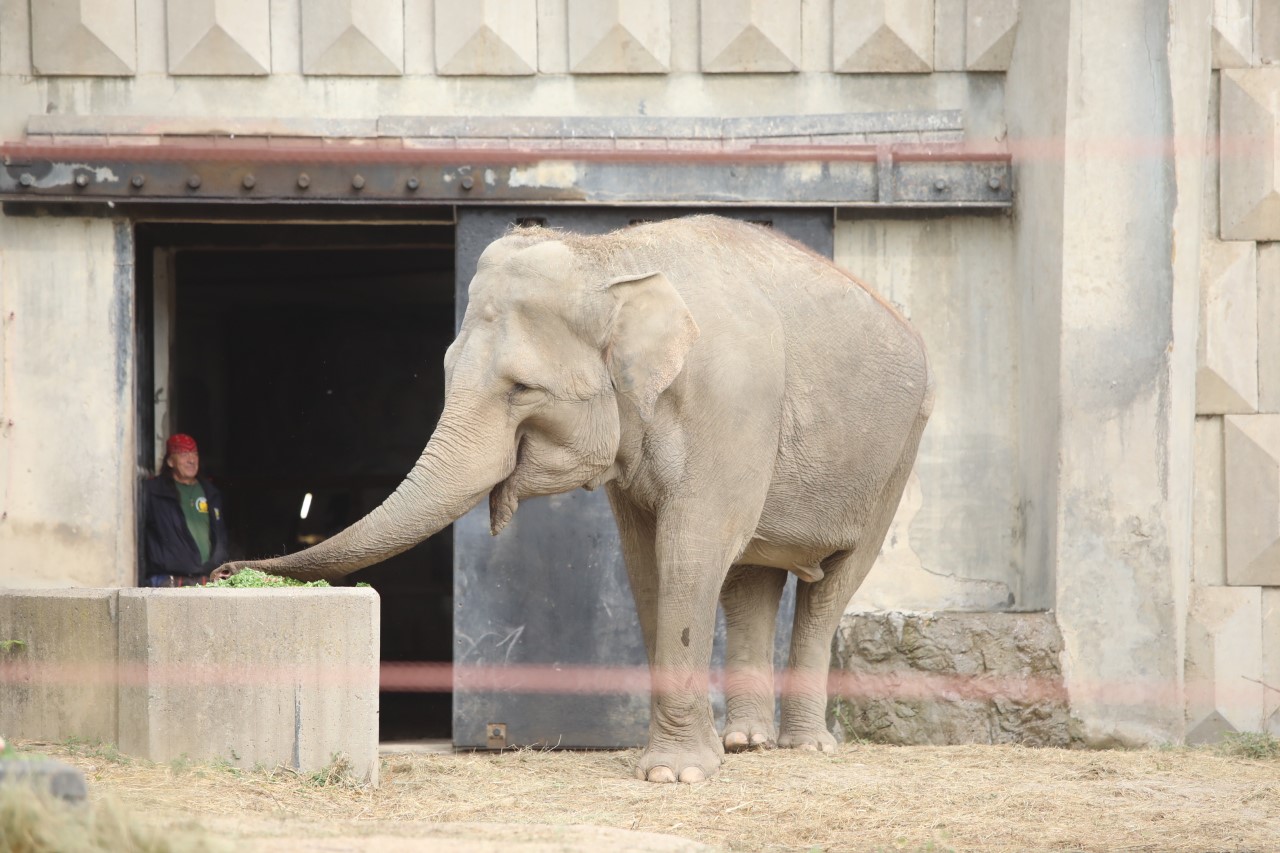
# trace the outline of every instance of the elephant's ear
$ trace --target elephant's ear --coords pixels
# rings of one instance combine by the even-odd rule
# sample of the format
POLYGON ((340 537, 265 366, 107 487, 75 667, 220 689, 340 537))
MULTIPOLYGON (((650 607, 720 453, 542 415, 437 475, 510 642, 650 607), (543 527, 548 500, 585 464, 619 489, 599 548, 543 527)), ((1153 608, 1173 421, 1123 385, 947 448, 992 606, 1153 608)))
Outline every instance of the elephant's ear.
POLYGON ((608 290, 615 302, 614 317, 604 353, 615 389, 633 403, 645 421, 652 417, 658 396, 672 383, 683 368, 687 352, 699 336, 699 330, 686 304, 663 273, 647 273, 616 278, 609 282, 608 290))

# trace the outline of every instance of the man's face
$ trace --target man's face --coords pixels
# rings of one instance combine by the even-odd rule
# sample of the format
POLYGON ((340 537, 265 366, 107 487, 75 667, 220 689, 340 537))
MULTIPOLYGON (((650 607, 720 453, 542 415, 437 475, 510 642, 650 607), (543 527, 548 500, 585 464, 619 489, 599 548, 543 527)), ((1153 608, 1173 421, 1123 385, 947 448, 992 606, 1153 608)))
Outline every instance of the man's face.
POLYGON ((175 478, 180 482, 189 483, 195 479, 199 468, 199 455, 197 451, 187 451, 170 454, 169 465, 173 469, 175 478))

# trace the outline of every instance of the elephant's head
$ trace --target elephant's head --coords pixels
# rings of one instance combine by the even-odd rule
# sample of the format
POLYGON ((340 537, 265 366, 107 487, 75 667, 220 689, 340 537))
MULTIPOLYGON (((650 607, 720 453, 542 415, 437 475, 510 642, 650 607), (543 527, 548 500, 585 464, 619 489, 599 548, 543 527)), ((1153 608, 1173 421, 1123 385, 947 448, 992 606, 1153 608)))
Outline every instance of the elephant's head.
POLYGON ((497 534, 511 519, 521 499, 599 485, 613 476, 624 423, 642 423, 652 418, 659 395, 676 379, 699 332, 687 306, 663 272, 652 268, 626 269, 620 256, 607 250, 619 237, 587 238, 537 228, 517 230, 490 245, 479 260, 461 330, 445 355, 445 406, 438 425, 410 474, 382 505, 341 533, 303 552, 251 564, 266 571, 305 579, 338 577, 400 553, 447 526, 489 495, 492 532, 497 534))

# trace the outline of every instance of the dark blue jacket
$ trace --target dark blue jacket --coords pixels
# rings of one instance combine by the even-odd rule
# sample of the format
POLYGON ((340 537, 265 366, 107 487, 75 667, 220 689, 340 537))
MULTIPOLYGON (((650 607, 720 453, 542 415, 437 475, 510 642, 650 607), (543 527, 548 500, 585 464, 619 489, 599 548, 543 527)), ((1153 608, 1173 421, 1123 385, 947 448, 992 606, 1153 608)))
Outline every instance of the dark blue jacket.
POLYGON ((202 564, 197 546, 186 523, 176 486, 170 476, 158 476, 143 483, 142 496, 145 521, 144 552, 145 574, 204 575, 228 560, 227 534, 220 492, 208 480, 198 478, 208 503, 210 519, 211 553, 209 560, 202 564))

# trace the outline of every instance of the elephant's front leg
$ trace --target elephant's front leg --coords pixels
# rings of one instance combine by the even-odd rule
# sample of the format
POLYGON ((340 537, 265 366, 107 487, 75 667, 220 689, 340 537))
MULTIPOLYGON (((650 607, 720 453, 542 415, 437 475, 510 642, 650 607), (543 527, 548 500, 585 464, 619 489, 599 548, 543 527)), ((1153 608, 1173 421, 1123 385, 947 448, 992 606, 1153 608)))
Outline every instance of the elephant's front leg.
POLYGON ((718 595, 731 558, 724 542, 708 541, 702 532, 664 530, 658 535, 656 568, 658 576, 652 679, 650 741, 637 766, 637 777, 654 782, 700 782, 715 774, 723 760, 724 748, 717 734, 708 694, 709 669, 718 595))

